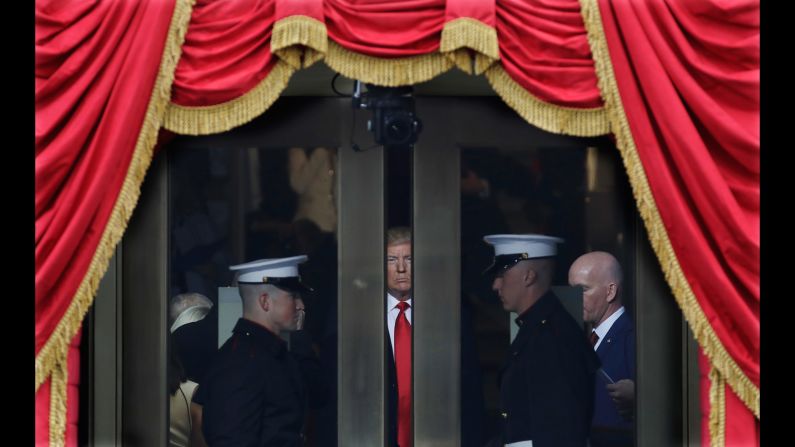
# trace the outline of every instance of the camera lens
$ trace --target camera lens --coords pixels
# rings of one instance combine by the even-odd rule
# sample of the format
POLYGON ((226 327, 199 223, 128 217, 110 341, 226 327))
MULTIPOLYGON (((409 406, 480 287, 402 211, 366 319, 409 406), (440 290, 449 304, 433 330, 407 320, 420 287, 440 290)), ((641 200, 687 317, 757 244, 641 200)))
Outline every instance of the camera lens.
POLYGON ((387 117, 384 124, 385 136, 388 144, 406 144, 410 142, 412 135, 412 129, 413 117, 409 115, 401 114, 387 117))

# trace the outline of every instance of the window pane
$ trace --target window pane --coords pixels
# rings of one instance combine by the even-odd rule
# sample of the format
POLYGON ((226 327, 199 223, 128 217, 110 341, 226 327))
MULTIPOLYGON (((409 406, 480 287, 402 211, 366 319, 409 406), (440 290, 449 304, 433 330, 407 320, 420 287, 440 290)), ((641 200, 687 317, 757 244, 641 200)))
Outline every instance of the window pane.
MULTIPOLYGON (((306 309, 305 330, 309 335, 321 369, 327 373, 319 376, 324 390, 333 390, 336 383, 337 223, 337 199, 335 190, 337 166, 336 148, 322 147, 301 148, 271 147, 240 149, 217 147, 202 149, 176 147, 170 155, 170 301, 171 348, 170 377, 179 377, 193 383, 201 383, 217 349, 226 342, 242 311, 242 302, 228 266, 263 259, 307 255, 309 260, 299 265, 301 281, 315 290, 300 294, 306 309), (209 310, 202 311, 205 301, 209 310)), ((308 445, 321 445, 319 439, 336 439, 336 401, 327 395, 310 395, 309 412, 304 422, 308 445)), ((172 386, 171 418, 184 417, 192 388, 172 386)), ((172 437, 188 429, 186 424, 178 430, 172 421, 172 437)))
MULTIPOLYGON (((627 180, 615 148, 528 147, 511 146, 463 148, 461 154, 461 252, 462 328, 471 324, 477 341, 476 363, 482 378, 482 394, 485 410, 482 426, 485 440, 499 435, 504 419, 500 401, 500 385, 503 365, 511 353, 511 343, 517 333, 516 314, 508 314, 496 292, 492 290, 492 279, 481 274, 493 261, 494 248, 482 240, 488 234, 540 234, 559 237, 566 241, 558 246, 552 289, 566 309, 583 328, 584 337, 594 326, 584 321, 582 288, 569 286, 568 269, 579 256, 597 250, 612 253, 624 269, 623 296, 627 317, 632 315, 634 251, 635 247, 633 221, 635 214, 627 180)), ((595 422, 606 421, 609 428, 625 430, 625 438, 632 442, 633 422, 618 420, 611 402, 599 402, 596 411, 612 413, 608 417, 598 416, 595 422)), ((631 344, 631 365, 615 365, 614 357, 605 358, 604 370, 613 372, 614 380, 634 377, 634 332, 631 344)), ((481 397, 463 387, 462 392, 462 408, 475 405, 481 397)), ((462 372, 465 377, 468 368, 465 349, 462 343, 462 372)), ((597 379, 594 386, 605 388, 605 383, 597 379)), ((467 427, 465 415, 461 427, 467 427)), ((595 398, 606 398, 603 392, 595 398)))

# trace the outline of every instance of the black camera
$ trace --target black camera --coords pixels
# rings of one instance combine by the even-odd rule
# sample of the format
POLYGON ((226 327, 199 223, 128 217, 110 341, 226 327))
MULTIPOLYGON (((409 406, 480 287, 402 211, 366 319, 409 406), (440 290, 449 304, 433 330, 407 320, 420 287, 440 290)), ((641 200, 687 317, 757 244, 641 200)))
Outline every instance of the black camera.
POLYGON ((374 117, 368 121, 368 130, 373 132, 376 143, 385 146, 411 146, 417 141, 419 133, 422 129, 422 123, 417 117, 414 110, 414 100, 411 87, 383 87, 367 84, 367 92, 362 94, 360 90, 360 83, 357 81, 353 98, 353 108, 371 109, 374 117))

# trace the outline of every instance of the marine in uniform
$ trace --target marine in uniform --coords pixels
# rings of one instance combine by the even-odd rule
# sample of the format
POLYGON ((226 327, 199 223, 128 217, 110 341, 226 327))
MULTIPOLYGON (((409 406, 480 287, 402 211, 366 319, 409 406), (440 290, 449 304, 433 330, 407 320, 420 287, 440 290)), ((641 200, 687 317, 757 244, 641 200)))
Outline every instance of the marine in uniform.
POLYGON ((320 383, 318 362, 311 348, 309 335, 303 331, 304 305, 300 297, 301 290, 312 290, 300 281, 297 265, 306 260, 306 255, 286 258, 261 260, 230 267, 230 271, 239 271, 238 284, 243 304, 243 316, 237 322, 232 335, 219 350, 196 394, 194 401, 203 406, 202 431, 208 446, 260 446, 302 446, 304 441, 304 423, 309 399, 324 394, 320 383), (290 347, 281 336, 290 332, 290 347))
POLYGON ((599 361, 583 335, 582 329, 562 305, 550 288, 554 270, 554 257, 557 253, 557 245, 562 239, 540 235, 490 235, 483 239, 495 248, 494 262, 484 273, 493 277, 492 289, 499 294, 504 309, 519 314, 515 320, 519 328, 501 372, 500 389, 500 402, 502 423, 500 436, 490 442, 489 446, 585 447, 593 410, 594 374, 599 366, 599 361))

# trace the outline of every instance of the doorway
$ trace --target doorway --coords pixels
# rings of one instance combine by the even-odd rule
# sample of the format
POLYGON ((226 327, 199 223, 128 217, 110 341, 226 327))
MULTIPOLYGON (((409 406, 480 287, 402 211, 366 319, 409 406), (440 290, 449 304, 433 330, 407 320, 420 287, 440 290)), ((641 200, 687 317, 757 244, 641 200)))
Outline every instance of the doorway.
MULTIPOLYGON (((392 225, 409 224, 413 228, 414 290, 417 299, 414 326, 414 445, 463 446, 461 410, 466 390, 461 390, 461 325, 473 326, 484 410, 480 422, 482 440, 495 432, 497 375, 512 334, 508 316, 497 309, 488 285, 476 273, 487 264, 489 246, 477 242, 491 232, 542 232, 565 238, 555 284, 565 288, 566 267, 582 252, 598 249, 614 252, 627 270, 633 297, 644 296, 633 309, 638 331, 638 400, 637 445, 667 445, 682 442, 685 430, 682 414, 687 407, 681 348, 686 341, 681 316, 662 279, 639 220, 616 151, 607 138, 578 138, 553 135, 528 125, 496 97, 417 97, 417 112, 425 127, 412 151, 391 155, 378 147, 358 153, 350 149, 351 135, 362 146, 373 140, 366 127, 367 113, 352 114, 349 99, 281 97, 265 115, 221 136, 179 137, 155 160, 119 254, 116 285, 121 317, 113 330, 119 333, 119 415, 112 425, 124 441, 145 445, 167 445, 166 362, 168 346, 167 299, 183 290, 202 288, 218 306, 218 288, 230 285, 228 265, 320 246, 313 272, 326 295, 314 297, 319 316, 312 327, 322 356, 335 373, 331 376, 338 398, 329 412, 340 445, 382 445, 387 437, 385 308, 384 231, 392 225), (332 177, 331 199, 337 216, 332 232, 313 219, 296 226, 297 192, 290 184, 290 154, 298 149, 308 162, 323 147, 325 175, 332 177), (667 371, 651 380, 653 368, 667 371)), ((310 427, 321 440, 323 414, 317 414, 310 427)))

